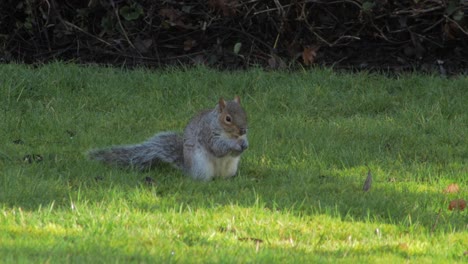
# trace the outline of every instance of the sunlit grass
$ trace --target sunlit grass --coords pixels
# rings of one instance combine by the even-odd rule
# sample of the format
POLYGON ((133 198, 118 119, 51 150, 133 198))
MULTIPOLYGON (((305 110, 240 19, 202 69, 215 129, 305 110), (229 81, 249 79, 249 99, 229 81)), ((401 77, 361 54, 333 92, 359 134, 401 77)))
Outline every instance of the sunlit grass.
POLYGON ((413 75, 389 78, 371 74, 340 74, 321 69, 297 73, 283 73, 252 70, 247 72, 223 73, 205 69, 150 71, 77 66, 57 63, 33 69, 19 65, 0 65, 1 86, 0 95, 0 260, 7 263, 28 262, 91 262, 95 263, 132 262, 261 262, 266 263, 335 262, 384 263, 412 261, 422 263, 466 261, 468 248, 468 211, 448 211, 449 200, 467 198, 468 168, 468 111, 468 80, 465 76, 451 79, 413 75), (88 160, 84 154, 88 149, 118 144, 138 143, 161 130, 181 130, 193 114, 202 109, 214 107, 220 95, 229 98, 239 94, 250 119, 249 140, 251 146, 243 156, 238 177, 230 180, 217 180, 206 183, 194 181, 168 166, 150 172, 138 172, 110 168, 88 160), (369 169, 374 182, 369 193, 361 190, 369 169), (451 182, 460 185, 460 193, 444 194, 444 190, 451 182), (153 183, 144 180, 152 177, 153 183))

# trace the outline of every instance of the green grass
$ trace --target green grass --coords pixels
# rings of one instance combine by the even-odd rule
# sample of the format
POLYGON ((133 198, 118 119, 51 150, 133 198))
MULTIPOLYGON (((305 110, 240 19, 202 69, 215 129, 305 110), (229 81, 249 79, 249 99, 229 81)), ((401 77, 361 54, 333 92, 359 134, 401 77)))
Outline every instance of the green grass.
POLYGON ((206 263, 220 262, 227 263, 298 263, 302 262, 377 263, 411 262, 418 263, 462 263, 468 260, 468 212, 447 210, 450 199, 468 198, 468 77, 446 79, 430 76, 412 75, 390 78, 372 74, 340 74, 321 69, 295 73, 266 72, 259 70, 225 73, 204 69, 152 71, 87 67, 57 63, 36 68, 17 65, 0 65, 0 263, 60 263, 67 262, 104 263, 153 262, 206 263), (202 109, 213 107, 220 96, 230 98, 239 94, 250 118, 249 149, 243 156, 239 175, 234 179, 197 182, 166 166, 158 170, 143 172, 120 170, 89 161, 85 156, 86 150, 117 144, 137 143, 162 130, 181 130, 193 114, 202 109), (369 167, 375 181, 369 193, 361 190, 369 167), (460 185, 460 193, 444 195, 443 191, 451 182, 460 185), (27 163, 28 154, 30 158, 41 156, 42 161, 27 163), (145 184, 145 177, 154 178, 154 185, 145 184))

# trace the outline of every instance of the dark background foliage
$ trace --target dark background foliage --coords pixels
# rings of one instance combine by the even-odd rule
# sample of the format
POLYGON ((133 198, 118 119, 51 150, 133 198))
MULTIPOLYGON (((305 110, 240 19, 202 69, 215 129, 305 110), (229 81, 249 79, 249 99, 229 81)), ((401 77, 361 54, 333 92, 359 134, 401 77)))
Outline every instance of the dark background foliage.
POLYGON ((3 62, 18 61, 28 63, 40 63, 52 60, 70 60, 80 63, 94 63, 133 66, 144 65, 155 67, 178 64, 186 65, 201 64, 224 69, 236 69, 259 65, 269 68, 294 68, 298 66, 325 65, 341 69, 371 69, 398 71, 414 70, 435 71, 442 73, 466 73, 468 61, 468 0, 291 0, 197 0, 193 1, 111 0, 64 1, 52 0, 2 0, 0 4, 0 58, 3 62))

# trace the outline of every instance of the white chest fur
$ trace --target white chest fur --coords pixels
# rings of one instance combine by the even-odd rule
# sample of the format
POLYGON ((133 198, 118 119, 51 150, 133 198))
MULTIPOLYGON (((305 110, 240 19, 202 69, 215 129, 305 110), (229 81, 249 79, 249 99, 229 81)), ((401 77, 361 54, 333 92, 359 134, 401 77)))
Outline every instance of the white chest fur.
POLYGON ((212 161, 213 167, 213 175, 215 176, 226 177, 230 177, 234 176, 237 170, 239 159, 240 161, 240 156, 235 157, 231 156, 228 156, 220 158, 213 157, 212 161))
POLYGON ((234 156, 217 157, 203 149, 199 148, 195 153, 192 162, 191 173, 193 177, 205 180, 209 180, 215 177, 221 177, 225 178, 234 176, 236 174, 240 156, 232 157, 234 156))

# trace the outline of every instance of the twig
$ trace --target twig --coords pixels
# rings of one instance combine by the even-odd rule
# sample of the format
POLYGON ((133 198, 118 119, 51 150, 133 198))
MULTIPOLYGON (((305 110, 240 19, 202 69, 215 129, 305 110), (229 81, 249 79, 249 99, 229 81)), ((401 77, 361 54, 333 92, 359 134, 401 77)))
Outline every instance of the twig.
POLYGON ((396 11, 392 14, 398 15, 407 14, 412 14, 409 16, 415 16, 424 13, 426 13, 441 9, 445 8, 442 6, 435 6, 430 8, 418 10, 417 9, 407 10, 402 10, 396 11))
POLYGON ((133 49, 137 50, 133 44, 130 40, 121 22, 120 16, 119 15, 118 10, 115 6, 115 4, 113 0, 111 2, 111 4, 114 10, 115 14, 116 17, 119 25, 125 38, 129 44, 133 49))
MULTIPOLYGON (((273 11, 279 10, 284 12, 284 10, 280 10, 280 9, 284 9, 284 7, 289 7, 295 5, 293 4, 286 4, 288 5, 279 6, 272 8, 267 9, 259 11, 253 13, 253 15, 259 15, 257 14, 267 13, 273 11)), ((275 2, 276 4, 276 1, 275 2)))
POLYGON ((448 20, 452 22, 466 35, 468 35, 468 32, 463 29, 456 21, 452 19, 448 16, 446 15, 443 16, 448 20))
POLYGON ((306 0, 305 3, 310 3, 327 4, 342 4, 344 2, 350 3, 355 5, 359 7, 361 10, 362 5, 359 2, 350 0, 332 1, 328 1, 310 0, 306 0))
POLYGON ((69 26, 80 31, 85 34, 96 39, 101 42, 109 46, 113 47, 113 45, 106 41, 94 35, 93 35, 70 22, 63 20, 61 21, 68 26, 69 26))

